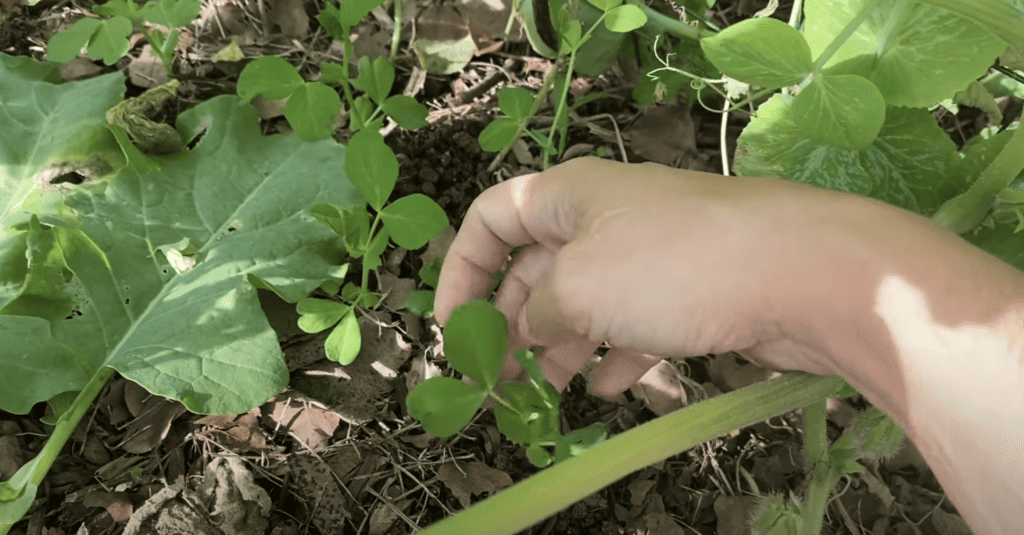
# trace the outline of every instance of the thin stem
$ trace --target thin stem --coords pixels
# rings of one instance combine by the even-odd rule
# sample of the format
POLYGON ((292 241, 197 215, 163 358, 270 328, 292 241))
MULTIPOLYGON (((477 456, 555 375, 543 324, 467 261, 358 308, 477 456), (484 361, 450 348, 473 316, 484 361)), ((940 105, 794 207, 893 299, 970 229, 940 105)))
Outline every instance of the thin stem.
POLYGON ((803 7, 803 0, 794 0, 788 24, 796 29, 799 25, 801 20, 803 7))
POLYGON ((837 393, 846 383, 839 377, 820 377, 802 373, 790 373, 779 378, 750 386, 679 410, 616 436, 574 457, 557 464, 508 489, 422 531, 420 535, 512 535, 536 523, 631 473, 731 431, 807 405, 837 393))
POLYGON ((820 399, 804 407, 803 412, 804 435, 806 454, 806 465, 813 475, 811 483, 807 487, 805 503, 803 505, 804 533, 811 534, 820 534, 822 524, 823 508, 827 501, 830 494, 831 486, 826 484, 831 471, 829 466, 826 413, 826 399, 820 399))
POLYGON ((391 45, 390 58, 392 61, 397 57, 401 36, 403 24, 403 20, 404 0, 394 0, 394 20, 395 28, 393 32, 391 45))
MULTIPOLYGON (((362 272, 361 287, 364 293, 367 292, 368 277, 371 270, 368 265, 366 256, 364 253, 362 265, 362 272)), ((380 214, 378 211, 370 228, 369 234, 369 238, 367 241, 368 246, 372 241, 379 222, 380 222, 380 214)))
MULTIPOLYGON (((539 110, 542 104, 552 89, 560 61, 565 56, 560 56, 555 60, 555 64, 545 77, 542 85, 534 100, 530 113, 520 121, 515 140, 518 140, 525 131, 527 126, 539 110)), ((513 142, 502 149, 488 167, 487 172, 491 173, 495 171, 511 149, 515 142, 513 142)))
POLYGON ((818 74, 824 66, 838 50, 867 18, 876 7, 880 0, 867 0, 862 9, 856 16, 851 19, 843 29, 830 43, 817 59, 812 70, 813 74, 818 74))
POLYGON ((635 31, 652 40, 655 36, 667 33, 676 37, 694 40, 698 40, 715 34, 716 32, 706 29, 693 27, 681 22, 675 18, 669 17, 653 9, 640 0, 627 0, 627 2, 638 7, 644 12, 648 19, 646 25, 635 31))
POLYGON ((957 234, 962 234, 974 228, 982 222, 994 205, 998 196, 1024 169, 1024 124, 1019 124, 1011 138, 1001 152, 964 193, 945 202, 931 218, 957 234))

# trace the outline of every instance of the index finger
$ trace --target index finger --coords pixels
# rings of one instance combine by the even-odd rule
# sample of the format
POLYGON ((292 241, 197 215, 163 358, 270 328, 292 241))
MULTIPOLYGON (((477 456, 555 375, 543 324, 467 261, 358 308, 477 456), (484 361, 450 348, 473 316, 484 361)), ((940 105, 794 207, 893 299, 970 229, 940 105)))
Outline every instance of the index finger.
POLYGON ((614 162, 591 158, 578 158, 538 173, 520 176, 490 187, 474 200, 456 238, 449 249, 440 274, 435 300, 435 317, 440 324, 444 325, 455 307, 473 298, 487 299, 487 290, 495 274, 501 270, 512 248, 538 243, 555 250, 572 240, 594 184, 589 188, 576 188, 577 181, 614 162))
POLYGON ((474 200, 455 239, 449 249, 441 270, 435 298, 435 317, 440 324, 445 324, 455 307, 473 298, 487 298, 486 293, 494 275, 502 268, 505 260, 513 248, 532 243, 536 241, 522 223, 521 211, 526 188, 539 175, 531 174, 517 177, 498 184, 486 190, 474 200))

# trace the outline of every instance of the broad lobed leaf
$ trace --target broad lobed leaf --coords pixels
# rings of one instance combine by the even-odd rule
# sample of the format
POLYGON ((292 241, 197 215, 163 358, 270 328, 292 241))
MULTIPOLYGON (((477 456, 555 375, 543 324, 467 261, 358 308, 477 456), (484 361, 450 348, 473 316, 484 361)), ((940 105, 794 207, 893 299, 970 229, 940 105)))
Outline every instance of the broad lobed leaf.
MULTIPOLYGON (((127 171, 100 186, 79 191, 66 201, 81 217, 81 227, 55 226, 41 231, 52 235, 73 278, 61 291, 72 296, 81 315, 50 322, 41 317, 0 316, 0 330, 35 329, 38 347, 25 360, 23 351, 0 346, 0 363, 29 362, 24 372, 38 377, 53 373, 45 360, 61 354, 74 354, 85 378, 108 365, 154 393, 182 401, 194 413, 235 413, 259 404, 286 385, 287 373, 276 336, 262 313, 253 284, 271 288, 288 301, 297 302, 326 280, 339 279, 345 269, 337 265, 344 254, 338 236, 307 213, 315 202, 347 207, 363 202, 343 174, 345 149, 332 141, 304 142, 291 135, 261 136, 255 111, 231 96, 221 96, 180 114, 177 129, 187 141, 202 135, 194 149, 158 159, 163 171, 140 176, 127 171), (158 247, 184 241, 195 249, 194 266, 179 274, 158 247)), ((41 401, 49 397, 5 376, 0 377, 0 389, 25 403, 41 401)))

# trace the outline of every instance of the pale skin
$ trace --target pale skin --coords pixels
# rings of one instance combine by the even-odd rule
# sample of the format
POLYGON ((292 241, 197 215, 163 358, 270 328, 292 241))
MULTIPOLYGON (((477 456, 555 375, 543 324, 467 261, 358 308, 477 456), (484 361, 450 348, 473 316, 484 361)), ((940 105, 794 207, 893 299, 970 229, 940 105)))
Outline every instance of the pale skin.
MULTIPOLYGON (((648 164, 632 165, 588 158, 574 160, 537 174, 521 176, 489 188, 475 200, 444 262, 435 302, 435 316, 443 326, 456 306, 472 298, 484 298, 493 273, 507 270, 494 302, 510 321, 510 352, 529 347, 541 348, 540 361, 550 382, 562 390, 604 341, 611 347, 592 377, 591 390, 606 397, 627 389, 661 359, 734 351, 768 368, 841 376, 905 429, 975 534, 1017 534, 1024 515, 1024 274, 925 218, 872 199, 806 186, 775 178, 727 177, 648 164), (513 248, 520 248, 508 266, 504 264, 513 248)), ((518 379, 522 371, 510 357, 503 378, 518 379)))

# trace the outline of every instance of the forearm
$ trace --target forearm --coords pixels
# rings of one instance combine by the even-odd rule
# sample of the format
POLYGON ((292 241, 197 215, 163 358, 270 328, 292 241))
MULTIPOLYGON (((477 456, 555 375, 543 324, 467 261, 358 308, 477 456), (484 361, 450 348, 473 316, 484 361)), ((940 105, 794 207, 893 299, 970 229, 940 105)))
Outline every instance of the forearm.
POLYGON ((975 247, 926 218, 870 200, 845 195, 830 211, 831 225, 823 224, 822 244, 820 274, 806 292, 808 320, 815 335, 837 359, 843 376, 904 427, 957 507, 978 534, 1016 533, 1024 519, 1024 364, 1024 274, 975 247))

